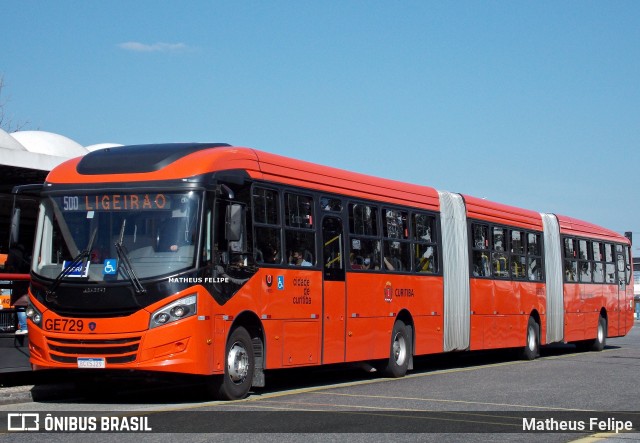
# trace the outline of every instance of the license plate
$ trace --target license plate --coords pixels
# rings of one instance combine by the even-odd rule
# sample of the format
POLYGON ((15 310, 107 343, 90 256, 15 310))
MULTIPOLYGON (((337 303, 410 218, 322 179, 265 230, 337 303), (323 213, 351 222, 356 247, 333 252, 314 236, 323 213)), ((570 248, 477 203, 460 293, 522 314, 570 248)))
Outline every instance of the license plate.
POLYGON ((78 368, 89 369, 104 369, 106 366, 105 358, 82 358, 78 357, 77 362, 78 368))

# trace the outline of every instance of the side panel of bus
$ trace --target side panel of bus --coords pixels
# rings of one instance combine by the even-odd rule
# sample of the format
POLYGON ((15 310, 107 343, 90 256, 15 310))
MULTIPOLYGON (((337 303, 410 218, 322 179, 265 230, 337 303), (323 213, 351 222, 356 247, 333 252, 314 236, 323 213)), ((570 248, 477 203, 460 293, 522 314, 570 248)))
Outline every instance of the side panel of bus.
POLYGON ((415 353, 422 354, 442 352, 443 322, 442 278, 401 275, 386 275, 356 272, 347 273, 347 361, 367 360, 388 358, 391 333, 397 315, 403 310, 409 313, 414 321, 415 353))
MULTIPOLYGON (((494 203, 465 195, 469 222, 470 248, 472 274, 470 279, 471 297, 471 350, 490 349, 524 346, 528 322, 531 315, 540 320, 540 340, 542 344, 546 335, 545 308, 546 299, 544 282, 541 275, 532 280, 527 269, 524 274, 515 275, 514 269, 520 266, 519 262, 512 262, 515 258, 528 256, 526 240, 529 235, 534 235, 542 245, 542 223, 541 214, 494 203), (522 251, 516 254, 511 245, 512 239, 512 232, 518 234, 518 240, 525 245, 522 251), (500 250, 494 245, 499 243, 493 237, 494 229, 502 233, 502 246, 500 250), (476 262, 474 257, 482 257, 481 266, 476 262), (483 233, 476 239, 478 232, 483 233)), ((531 259, 536 259, 539 267, 542 263, 542 248, 531 259)))

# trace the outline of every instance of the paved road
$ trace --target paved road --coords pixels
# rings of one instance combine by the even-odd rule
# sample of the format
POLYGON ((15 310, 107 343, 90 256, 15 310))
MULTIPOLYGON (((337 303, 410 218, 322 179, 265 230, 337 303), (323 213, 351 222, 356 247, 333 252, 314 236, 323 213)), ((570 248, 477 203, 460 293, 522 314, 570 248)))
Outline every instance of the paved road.
MULTIPOLYGON (((419 359, 410 375, 401 379, 384 379, 360 370, 339 368, 280 371, 267 374, 268 388, 254 392, 247 400, 238 402, 212 402, 205 399, 200 385, 182 380, 165 380, 161 383, 145 383, 138 381, 103 383, 93 397, 76 389, 69 379, 61 378, 61 383, 38 386, 31 391, 36 400, 0 406, 0 425, 6 425, 5 413, 36 411, 41 414, 69 411, 72 415, 93 414, 99 422, 101 414, 116 417, 147 417, 149 425, 157 431, 202 431, 198 433, 179 434, 180 441, 214 441, 210 433, 222 430, 228 433, 215 435, 215 441, 237 441, 239 431, 265 432, 269 434, 241 434, 244 440, 277 441, 309 441, 344 440, 346 431, 350 441, 533 441, 566 442, 592 436, 596 433, 612 441, 640 441, 639 433, 602 434, 598 428, 590 429, 590 419, 615 418, 606 426, 631 420, 636 428, 640 425, 640 326, 636 321, 636 326, 627 337, 609 340, 605 351, 598 353, 580 353, 572 346, 555 346, 544 349, 540 358, 532 362, 519 361, 509 351, 453 354, 419 359), (585 423, 584 433, 522 433, 522 417, 541 419, 537 423, 585 423), (625 414, 610 411, 630 411, 625 414)), ((154 441, 165 438, 168 434, 100 434, 100 441, 154 441)), ((46 434, 47 441, 85 441, 88 434, 46 434)), ((34 434, 0 434, 0 441, 32 441, 34 434)))

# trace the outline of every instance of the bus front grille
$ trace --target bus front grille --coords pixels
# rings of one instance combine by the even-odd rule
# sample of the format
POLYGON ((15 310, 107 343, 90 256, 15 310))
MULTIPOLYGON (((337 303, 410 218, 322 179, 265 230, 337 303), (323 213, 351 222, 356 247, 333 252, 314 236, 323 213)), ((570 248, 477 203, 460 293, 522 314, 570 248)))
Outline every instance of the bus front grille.
POLYGON ((134 337, 118 339, 61 339, 49 337, 47 341, 50 355, 52 360, 62 363, 76 363, 79 357, 102 357, 106 358, 106 362, 112 364, 119 364, 132 362, 136 360, 137 352, 139 348, 141 337, 134 337))
POLYGON ((0 313, 0 332, 14 332, 16 329, 16 315, 13 311, 3 310, 0 313))

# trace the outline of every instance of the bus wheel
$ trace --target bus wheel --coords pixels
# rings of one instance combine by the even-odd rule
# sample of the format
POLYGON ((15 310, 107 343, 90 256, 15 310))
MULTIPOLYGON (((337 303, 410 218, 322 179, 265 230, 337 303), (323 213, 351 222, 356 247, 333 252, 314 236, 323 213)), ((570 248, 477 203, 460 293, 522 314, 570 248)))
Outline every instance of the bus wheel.
POLYGON ((533 317, 530 317, 528 323, 527 330, 526 343, 523 352, 523 358, 527 360, 534 360, 539 354, 539 326, 533 317))
POLYGON ((390 348, 390 356, 388 362, 382 371, 384 375, 395 378, 402 377, 406 374, 408 367, 411 354, 411 337, 407 330, 405 323, 401 320, 397 320, 394 325, 390 348))
POLYGON ((607 327, 607 323, 604 317, 600 316, 598 322, 597 333, 596 338, 590 343, 589 350, 598 352, 603 350, 606 344, 607 327))
POLYGON ((238 327, 231 332, 227 343, 225 357, 225 370, 223 378, 218 391, 218 397, 227 400, 235 400, 244 398, 248 393, 252 385, 253 378, 255 367, 255 360, 251 338, 245 327, 238 327))

